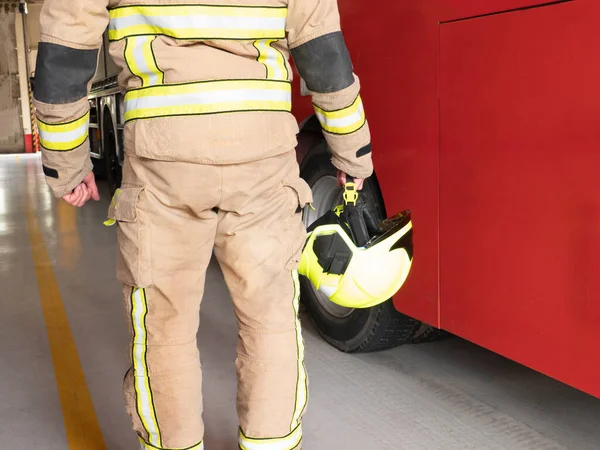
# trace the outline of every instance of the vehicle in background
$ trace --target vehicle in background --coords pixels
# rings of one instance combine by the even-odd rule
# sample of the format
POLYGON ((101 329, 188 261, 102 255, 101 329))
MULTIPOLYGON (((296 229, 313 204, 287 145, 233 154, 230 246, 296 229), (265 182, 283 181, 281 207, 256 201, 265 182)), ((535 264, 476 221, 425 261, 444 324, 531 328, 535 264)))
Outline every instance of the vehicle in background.
POLYGON ((108 52, 108 35, 105 31, 99 57, 98 67, 92 82, 92 86, 88 98, 90 106, 90 149, 96 176, 107 179, 110 195, 114 194, 115 190, 120 186, 122 177, 123 145, 124 114, 123 99, 117 80, 119 70, 108 52))
MULTIPOLYGON (((394 299, 368 310, 352 310, 336 306, 317 293, 306 279, 302 279, 302 300, 319 333, 332 345, 345 352, 376 351, 407 343, 428 341, 450 332, 595 396, 600 396, 600 357, 595 347, 600 338, 600 209, 600 157, 597 119, 600 115, 600 40, 595 19, 600 13, 600 3, 594 0, 555 1, 541 0, 454 0, 371 2, 364 0, 343 0, 339 4, 346 40, 362 85, 362 95, 373 138, 375 175, 367 180, 364 191, 372 211, 382 218, 410 207, 413 217, 415 250, 412 274, 394 299)), ((97 173, 108 178, 111 193, 120 185, 123 154, 123 98, 117 86, 117 69, 106 51, 106 39, 91 93, 91 150, 97 173)), ((333 166, 309 97, 302 96, 299 76, 295 71, 293 112, 301 126, 297 151, 301 174, 313 190, 315 211, 306 208, 304 215, 306 226, 342 200, 333 166)))
MULTIPOLYGON (((442 329, 600 398, 600 356, 595 345, 600 341, 600 179, 600 136, 598 125, 600 114, 600 36, 597 31, 600 2, 593 0, 556 1, 540 0, 449 0, 374 2, 363 0, 339 1, 343 30, 362 89, 362 96, 371 129, 375 174, 364 186, 372 209, 380 218, 410 208, 414 227, 414 262, 407 282, 392 301, 369 310, 349 310, 332 304, 303 279, 302 299, 321 335, 336 348, 350 352, 386 349, 403 343, 434 339, 442 329)), ((301 174, 313 189, 315 212, 307 208, 303 216, 307 225, 341 201, 341 192, 309 97, 303 97, 295 71, 294 113, 301 126, 298 149, 301 174)))

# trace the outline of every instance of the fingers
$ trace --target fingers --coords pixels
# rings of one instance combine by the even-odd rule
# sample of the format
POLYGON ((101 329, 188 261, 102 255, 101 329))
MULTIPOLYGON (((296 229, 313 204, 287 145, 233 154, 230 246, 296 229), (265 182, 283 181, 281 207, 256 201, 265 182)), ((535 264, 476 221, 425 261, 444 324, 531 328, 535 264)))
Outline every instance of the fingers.
POLYGON ((100 200, 100 196, 98 188, 95 182, 95 180, 92 176, 91 180, 90 180, 86 183, 88 188, 89 189, 91 194, 91 198, 95 201, 99 201, 100 200))
POLYGON ((88 191, 85 185, 81 184, 76 187, 75 191, 79 193, 78 200, 75 204, 74 206, 81 207, 84 205, 87 200, 88 191))
POLYGON ((63 198, 67 203, 73 206, 77 206, 77 205, 81 199, 82 192, 78 185, 72 192, 72 193, 65 195, 63 198))
MULTIPOLYGON (((347 174, 340 170, 338 170, 337 175, 337 181, 339 186, 343 186, 346 185, 347 181, 347 174)), ((362 190, 364 186, 364 179, 360 178, 354 178, 353 181, 357 190, 362 190)))
POLYGON ((339 186, 344 186, 346 183, 346 174, 343 172, 339 170, 337 172, 337 181, 339 186))
POLYGON ((70 205, 80 208, 91 199, 98 201, 100 200, 99 190, 95 182, 95 178, 93 172, 90 171, 84 178, 80 184, 69 194, 62 197, 70 205))
POLYGON ((75 188, 71 194, 68 194, 62 198, 69 204, 76 207, 81 207, 90 199, 92 194, 91 190, 87 188, 84 184, 80 184, 75 188))

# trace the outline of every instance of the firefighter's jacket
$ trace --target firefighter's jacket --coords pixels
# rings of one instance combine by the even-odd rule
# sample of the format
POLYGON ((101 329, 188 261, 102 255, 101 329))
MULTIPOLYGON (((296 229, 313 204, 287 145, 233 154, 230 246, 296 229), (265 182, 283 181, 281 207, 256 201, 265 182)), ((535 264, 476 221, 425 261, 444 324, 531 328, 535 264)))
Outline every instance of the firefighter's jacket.
POLYGON ((70 192, 92 168, 89 152, 89 132, 90 112, 88 96, 96 69, 104 32, 108 28, 110 54, 121 70, 118 79, 125 100, 116 107, 125 123, 124 148, 127 154, 150 159, 208 164, 228 164, 255 161, 287 152, 295 146, 299 126, 291 113, 292 58, 312 97, 315 110, 332 153, 332 162, 339 169, 355 177, 366 177, 372 174, 370 135, 359 91, 359 86, 342 33, 337 0, 209 0, 197 1, 45 0, 41 16, 41 33, 36 70, 34 100, 37 114, 46 178, 55 195, 60 197, 70 192))

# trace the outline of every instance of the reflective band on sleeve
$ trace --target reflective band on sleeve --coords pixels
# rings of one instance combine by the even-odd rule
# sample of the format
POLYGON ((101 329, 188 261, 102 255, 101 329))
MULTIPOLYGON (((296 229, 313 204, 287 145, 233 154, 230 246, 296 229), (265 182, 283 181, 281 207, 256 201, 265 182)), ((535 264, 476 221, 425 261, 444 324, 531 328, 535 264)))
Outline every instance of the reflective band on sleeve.
POLYGON ((258 60, 261 63, 265 65, 267 73, 267 79, 282 80, 286 81, 289 80, 289 75, 284 55, 278 50, 271 45, 278 40, 257 40, 254 44, 259 53, 258 60))
POLYGON ((225 80, 221 81, 200 82, 185 84, 171 84, 138 89, 129 91, 125 96, 125 122, 138 119, 188 115, 200 115, 232 112, 255 111, 280 111, 289 112, 291 108, 291 83, 274 81, 256 80, 225 80))
POLYGON ((299 317, 299 309, 300 289, 298 272, 295 269, 292 273, 294 288, 294 294, 293 303, 295 315, 295 323, 298 357, 296 396, 294 412, 291 427, 291 431, 299 428, 301 424, 301 420, 308 402, 308 379, 305 364, 305 344, 302 336, 301 323, 299 317))
POLYGON ((139 77, 142 81, 142 86, 152 86, 164 83, 164 75, 160 70, 157 65, 153 51, 152 44, 156 37, 144 36, 132 37, 127 39, 125 54, 125 58, 128 66, 133 75, 139 77))
POLYGON ((57 124, 48 124, 38 119, 38 123, 40 142, 43 148, 53 151, 68 151, 76 149, 84 143, 87 139, 89 131, 89 120, 90 116, 88 111, 84 116, 69 123, 57 124))
MULTIPOLYGON (((176 450, 174 449, 167 449, 156 447, 147 443, 140 438, 139 438, 141 450, 176 450)), ((205 443, 201 442, 200 443, 195 445, 191 447, 188 447, 184 449, 178 449, 181 450, 204 450, 204 444, 205 443)))
POLYGON ((350 134, 362 128, 366 122, 366 119, 363 104, 360 96, 358 96, 351 106, 337 111, 326 111, 315 105, 314 106, 317 116, 324 130, 333 134, 350 134))
POLYGON ((302 439, 302 428, 299 426, 285 437, 272 439, 255 439, 246 437, 240 429, 239 440, 239 445, 242 450, 291 450, 296 448, 300 443, 302 439))
POLYGON ((155 410, 148 369, 147 364, 147 354, 148 340, 146 324, 146 318, 148 309, 145 289, 136 288, 132 290, 131 301, 132 310, 131 314, 133 330, 133 346, 132 350, 134 383, 135 393, 136 393, 137 411, 145 430, 147 431, 149 444, 160 449, 162 445, 162 441, 155 410))
POLYGON ((163 35, 179 39, 226 39, 230 40, 267 39, 285 39, 287 8, 283 7, 260 7, 209 5, 169 5, 153 6, 131 5, 117 8, 110 10, 109 39, 113 41, 133 36, 150 35, 163 35))

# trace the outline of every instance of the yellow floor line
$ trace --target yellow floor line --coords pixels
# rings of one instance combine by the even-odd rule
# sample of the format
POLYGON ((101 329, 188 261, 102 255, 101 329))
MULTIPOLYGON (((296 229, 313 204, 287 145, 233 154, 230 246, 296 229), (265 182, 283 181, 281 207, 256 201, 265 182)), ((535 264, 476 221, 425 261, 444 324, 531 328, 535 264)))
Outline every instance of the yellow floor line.
POLYGON ((35 268, 50 347, 63 415, 69 450, 107 450, 95 412, 61 297, 47 250, 45 245, 31 194, 30 193, 27 208, 27 223, 35 268))

